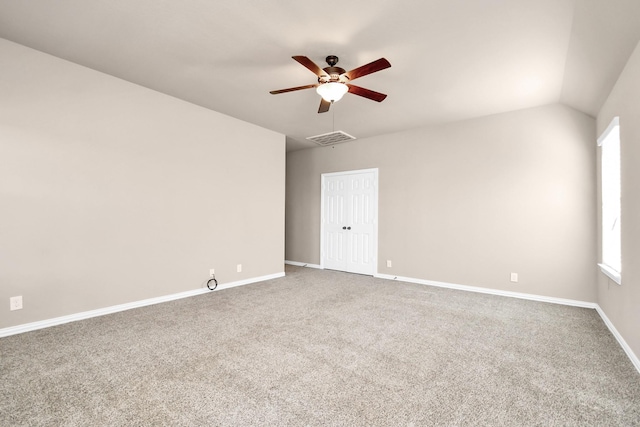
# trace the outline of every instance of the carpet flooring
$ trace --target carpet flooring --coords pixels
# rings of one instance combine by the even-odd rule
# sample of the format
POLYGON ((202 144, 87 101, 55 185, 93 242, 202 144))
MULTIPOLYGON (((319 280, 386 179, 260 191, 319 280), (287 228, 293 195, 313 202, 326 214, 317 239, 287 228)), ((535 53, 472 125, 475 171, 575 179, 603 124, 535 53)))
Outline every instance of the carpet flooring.
POLYGON ((0 339, 0 426, 524 426, 640 426, 640 376, 595 310, 417 285, 331 271, 287 266, 286 277, 76 322, 0 339))

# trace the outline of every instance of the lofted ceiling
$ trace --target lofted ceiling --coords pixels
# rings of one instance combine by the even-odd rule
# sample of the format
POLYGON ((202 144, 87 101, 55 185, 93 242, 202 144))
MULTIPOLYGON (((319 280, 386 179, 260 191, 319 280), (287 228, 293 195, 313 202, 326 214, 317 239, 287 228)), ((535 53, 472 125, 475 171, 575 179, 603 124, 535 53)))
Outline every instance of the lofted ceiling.
POLYGON ((352 0, 338 4, 293 0, 134 0, 0 0, 0 37, 137 84, 287 135, 287 150, 316 146, 304 138, 337 130, 361 138, 558 102, 595 116, 640 38, 640 0, 352 0), (381 104, 349 93, 325 114, 317 113, 320 98, 313 89, 276 95, 268 94, 271 90, 316 83, 315 75, 290 58, 294 55, 305 55, 324 68, 326 55, 338 55, 341 67, 348 70, 385 56, 393 67, 358 79, 356 84, 389 95, 381 104))

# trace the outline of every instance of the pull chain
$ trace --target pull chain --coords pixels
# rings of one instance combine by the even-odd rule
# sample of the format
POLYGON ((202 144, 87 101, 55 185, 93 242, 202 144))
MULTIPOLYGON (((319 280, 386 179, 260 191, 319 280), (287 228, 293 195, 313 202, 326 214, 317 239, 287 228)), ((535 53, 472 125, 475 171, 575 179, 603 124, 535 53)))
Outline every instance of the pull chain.
MULTIPOLYGON (((333 108, 331 108, 332 118, 332 133, 335 132, 335 108, 333 100, 331 103, 333 108)), ((335 144, 332 144, 331 147, 333 149, 335 148, 335 144)))
MULTIPOLYGON (((332 108, 332 132, 335 132, 335 108, 336 107, 332 108)), ((333 105, 333 102, 332 103, 333 105)))

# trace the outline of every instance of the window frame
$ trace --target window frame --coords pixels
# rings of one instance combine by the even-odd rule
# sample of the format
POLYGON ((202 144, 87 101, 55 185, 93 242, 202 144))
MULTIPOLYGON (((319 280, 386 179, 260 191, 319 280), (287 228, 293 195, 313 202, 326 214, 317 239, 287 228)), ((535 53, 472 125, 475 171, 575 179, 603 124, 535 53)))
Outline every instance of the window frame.
POLYGON ((603 273, 619 285, 622 285, 622 258, 621 235, 621 157, 620 149, 621 145, 619 117, 615 116, 597 141, 598 146, 601 150, 600 155, 600 172, 599 183, 601 191, 601 215, 600 230, 602 242, 601 247, 601 261, 598 265, 603 273), (617 188, 611 189, 611 184, 608 186, 611 191, 617 191, 618 195, 606 195, 606 183, 612 181, 609 179, 605 179, 605 172, 611 173, 611 166, 604 163, 609 157, 603 151, 613 143, 617 144, 616 150, 618 154, 617 159, 617 165, 613 166, 618 173, 618 177, 613 177, 617 182, 617 188), (611 220, 610 212, 614 209, 616 213, 613 215, 614 221, 614 227, 617 231, 618 236, 610 237, 605 226, 605 221, 607 217, 611 220), (611 248, 611 240, 618 246, 615 250, 616 252, 615 266, 610 265, 610 258, 611 254, 606 252, 611 248))

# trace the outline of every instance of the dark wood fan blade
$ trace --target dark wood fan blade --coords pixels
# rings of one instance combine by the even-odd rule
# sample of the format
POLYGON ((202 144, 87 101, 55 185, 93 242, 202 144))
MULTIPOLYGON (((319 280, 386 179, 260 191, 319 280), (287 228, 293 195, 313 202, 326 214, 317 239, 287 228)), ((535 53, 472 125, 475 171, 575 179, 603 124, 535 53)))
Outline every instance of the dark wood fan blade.
POLYGON ((321 113, 328 112, 330 108, 331 104, 331 102, 327 101, 323 98, 321 98, 321 102, 318 111, 318 113, 321 113))
POLYGON ((385 58, 381 58, 377 60, 354 69, 345 73, 344 73, 351 81, 363 76, 385 69, 391 67, 391 65, 385 58))
POLYGON ((277 94, 289 92, 306 89, 318 87, 318 84, 309 84, 311 85, 307 85, 289 88, 285 89, 270 91, 271 94, 277 94))
POLYGON ((349 84, 347 84, 350 93, 357 95, 379 102, 383 101, 388 95, 381 93, 357 86, 349 84))
POLYGON ((327 73, 306 56, 293 56, 292 58, 305 67, 311 71, 319 77, 328 76, 327 73))

